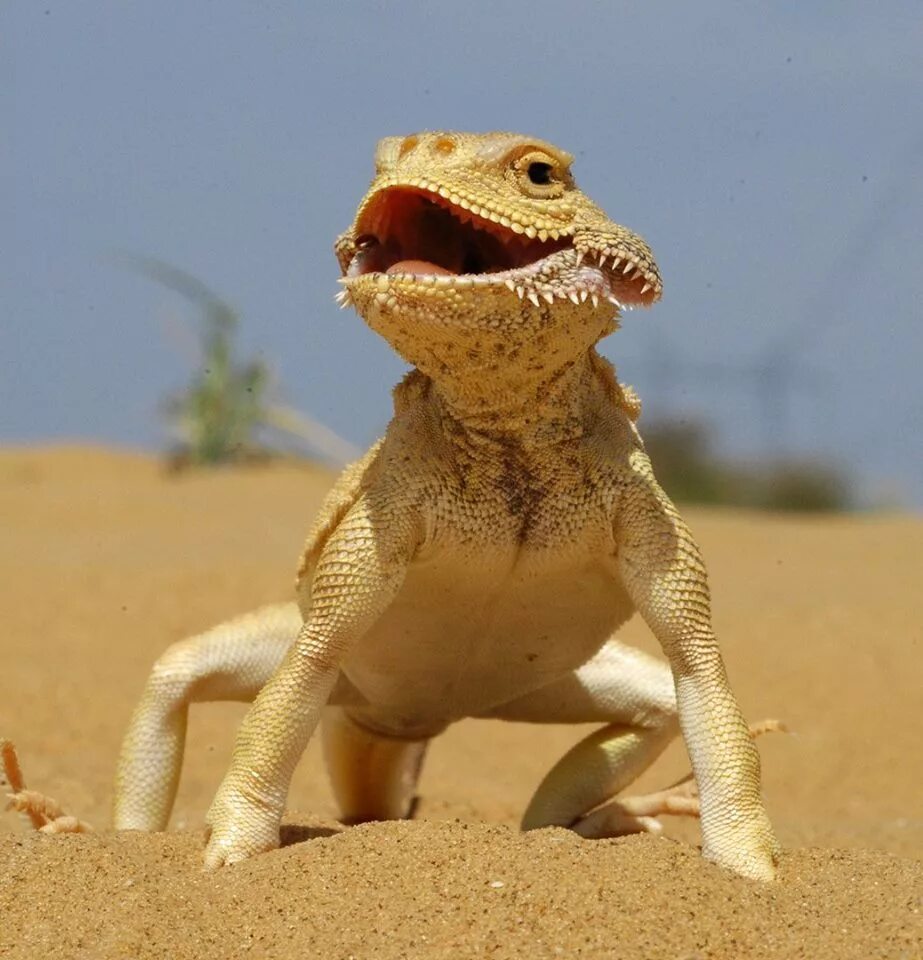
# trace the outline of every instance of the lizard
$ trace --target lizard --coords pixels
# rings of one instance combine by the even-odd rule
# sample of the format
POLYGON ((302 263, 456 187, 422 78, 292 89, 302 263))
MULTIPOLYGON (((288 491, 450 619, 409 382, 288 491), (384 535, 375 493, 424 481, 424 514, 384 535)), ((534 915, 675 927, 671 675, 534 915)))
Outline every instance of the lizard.
POLYGON ((539 723, 603 723, 562 757, 540 783, 521 820, 524 830, 556 825, 593 838, 657 828, 663 812, 699 814, 704 857, 747 878, 772 880, 779 849, 761 798, 759 755, 731 689, 711 622, 709 585, 701 552, 677 509, 656 481, 637 426, 640 402, 595 348, 631 306, 650 306, 662 296, 662 280, 650 248, 639 235, 614 222, 575 185, 570 154, 541 139, 509 133, 428 132, 382 139, 376 150, 374 179, 334 249, 342 272, 340 306, 353 308, 412 368, 393 392, 394 415, 384 436, 331 488, 307 540, 296 579, 296 602, 266 607, 173 645, 155 664, 124 739, 116 776, 115 827, 164 830, 178 783, 189 704, 226 698, 253 702, 238 732, 233 757, 208 813, 204 865, 209 870, 275 848, 293 769, 318 724, 332 786, 345 822, 408 817, 427 743, 451 724, 467 716, 539 723), (690 758, 698 796, 683 786, 642 797, 619 796, 681 731, 690 758), (665 661, 618 642, 615 631, 637 611, 660 642, 665 661))

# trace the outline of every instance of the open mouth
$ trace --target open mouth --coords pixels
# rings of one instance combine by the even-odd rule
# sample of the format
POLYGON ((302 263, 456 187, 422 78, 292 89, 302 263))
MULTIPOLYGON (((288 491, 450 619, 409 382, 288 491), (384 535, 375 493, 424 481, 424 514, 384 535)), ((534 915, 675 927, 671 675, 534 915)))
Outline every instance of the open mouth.
POLYGON ((363 213, 356 244, 358 251, 348 272, 351 277, 377 271, 390 274, 480 275, 500 273, 528 266, 557 251, 571 246, 569 238, 550 240, 532 239, 453 205, 436 194, 416 189, 392 188, 380 193, 363 213))
POLYGON ((659 294, 659 276, 649 274, 624 250, 595 252, 582 261, 571 236, 541 232, 516 224, 507 226, 474 213, 429 190, 407 186, 393 186, 382 190, 365 207, 356 226, 353 257, 346 266, 346 288, 338 299, 344 307, 349 301, 349 281, 371 274, 386 276, 391 280, 458 287, 501 285, 538 305, 540 296, 551 304, 556 296, 580 303, 591 297, 595 306, 603 298, 618 307, 628 304, 652 302, 659 294), (656 289, 650 281, 656 277, 656 289))

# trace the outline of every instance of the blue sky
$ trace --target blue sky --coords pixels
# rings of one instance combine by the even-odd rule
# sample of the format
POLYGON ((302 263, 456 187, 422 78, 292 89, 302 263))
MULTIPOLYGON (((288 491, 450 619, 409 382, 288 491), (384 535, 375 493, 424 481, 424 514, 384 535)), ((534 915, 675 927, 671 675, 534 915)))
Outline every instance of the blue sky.
POLYGON ((337 311, 333 243, 370 178, 373 145, 380 136, 424 129, 510 129, 545 137, 576 154, 576 179, 614 218, 643 234, 656 251, 665 282, 664 301, 652 311, 631 313, 603 349, 645 401, 645 419, 664 413, 715 422, 724 453, 751 457, 779 451, 834 457, 857 474, 864 496, 923 507, 923 332, 923 173, 923 8, 916 2, 826 4, 510 2, 336 4, 85 0, 66 3, 37 0, 0 9, 0 297, 0 441, 32 441, 76 437, 155 447, 165 440, 157 404, 190 372, 163 320, 184 307, 155 284, 116 265, 110 255, 121 250, 162 258, 196 275, 234 304, 245 318, 241 343, 273 364, 286 398, 357 444, 370 442, 389 419, 389 389, 404 367, 353 313, 337 311))

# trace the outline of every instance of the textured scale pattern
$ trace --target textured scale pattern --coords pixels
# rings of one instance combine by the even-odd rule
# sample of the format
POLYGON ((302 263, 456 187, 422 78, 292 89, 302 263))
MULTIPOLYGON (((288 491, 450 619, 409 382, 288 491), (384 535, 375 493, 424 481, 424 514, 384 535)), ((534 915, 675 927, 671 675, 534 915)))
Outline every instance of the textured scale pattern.
POLYGON ((777 848, 761 799, 759 757, 729 685, 713 631, 705 566, 691 533, 655 480, 636 425, 641 403, 594 348, 599 339, 615 330, 624 308, 655 302, 662 284, 652 253, 642 238, 608 219, 573 183, 570 155, 543 141, 518 135, 435 132, 387 138, 377 148, 375 179, 335 250, 343 273, 340 304, 353 307, 413 368, 394 392, 394 416, 383 439, 344 473, 328 496, 308 539, 297 575, 297 605, 269 608, 173 646, 158 663, 125 738, 117 781, 116 826, 163 829, 179 775, 186 713, 191 702, 232 696, 254 702, 239 732, 232 763, 208 815, 207 867, 216 867, 275 847, 292 769, 319 722, 334 790, 346 819, 355 820, 409 816, 427 741, 467 715, 524 721, 604 723, 557 763, 538 787, 522 821, 525 829, 561 824, 589 837, 658 829, 661 813, 701 814, 705 856, 749 878, 772 879, 777 848), (619 796, 682 730, 697 782, 641 798, 619 796), (637 609, 661 644, 667 664, 623 646, 614 633, 637 609))

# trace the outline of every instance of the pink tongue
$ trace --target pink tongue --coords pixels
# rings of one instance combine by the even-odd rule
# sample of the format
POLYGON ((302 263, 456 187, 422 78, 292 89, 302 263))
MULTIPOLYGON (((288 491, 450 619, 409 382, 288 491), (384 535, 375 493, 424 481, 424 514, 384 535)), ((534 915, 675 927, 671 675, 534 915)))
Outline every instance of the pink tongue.
POLYGON ((389 266, 386 271, 387 274, 403 273, 416 274, 451 275, 455 275, 453 271, 433 263, 423 260, 403 260, 389 266))

